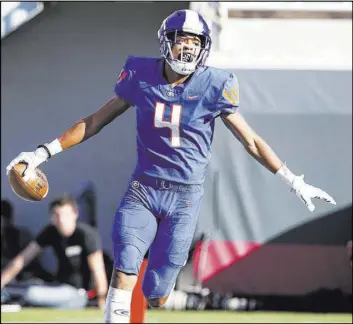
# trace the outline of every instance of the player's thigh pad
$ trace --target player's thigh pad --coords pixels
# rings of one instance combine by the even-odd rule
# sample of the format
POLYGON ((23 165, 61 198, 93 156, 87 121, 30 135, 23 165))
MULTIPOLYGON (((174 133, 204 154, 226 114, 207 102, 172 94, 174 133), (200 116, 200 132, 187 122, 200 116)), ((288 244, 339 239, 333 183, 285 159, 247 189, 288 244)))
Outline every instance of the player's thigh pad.
POLYGON ((175 211, 171 215, 160 222, 156 237, 150 249, 149 259, 143 283, 143 291, 146 298, 161 298, 169 295, 174 286, 178 275, 181 269, 186 263, 195 230, 201 202, 202 193, 197 194, 181 195, 177 201, 175 211))
POLYGON ((116 269, 126 273, 138 274, 143 258, 155 237, 157 226, 157 221, 146 205, 137 197, 136 192, 139 188, 132 188, 130 186, 123 198, 115 216, 113 227, 112 235, 114 254, 114 265, 116 269))

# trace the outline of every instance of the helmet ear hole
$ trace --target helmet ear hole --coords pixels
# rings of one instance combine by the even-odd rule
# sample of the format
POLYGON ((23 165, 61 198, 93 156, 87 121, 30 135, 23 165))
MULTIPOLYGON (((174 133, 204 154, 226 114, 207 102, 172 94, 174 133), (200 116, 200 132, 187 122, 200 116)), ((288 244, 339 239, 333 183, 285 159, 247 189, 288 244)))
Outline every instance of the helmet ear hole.
POLYGON ((170 32, 166 33, 166 36, 168 39, 169 40, 173 42, 174 42, 174 38, 175 34, 174 32, 170 32))
POLYGON ((200 37, 201 44, 201 48, 205 48, 206 46, 206 37, 200 35, 199 37, 200 37))

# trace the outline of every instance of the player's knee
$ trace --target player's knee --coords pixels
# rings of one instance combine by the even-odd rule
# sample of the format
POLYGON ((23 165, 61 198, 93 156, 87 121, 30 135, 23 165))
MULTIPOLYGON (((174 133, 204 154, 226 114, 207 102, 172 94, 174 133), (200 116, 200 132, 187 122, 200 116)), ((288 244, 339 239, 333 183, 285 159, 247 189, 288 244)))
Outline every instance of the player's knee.
POLYGON ((175 282, 172 277, 168 278, 161 278, 156 271, 152 270, 147 270, 144 277, 142 287, 143 293, 150 306, 157 308, 162 306, 167 300, 170 293, 174 286, 175 282), (164 296, 162 297, 155 297, 157 296, 164 296))
POLYGON ((149 298, 147 299, 148 303, 150 306, 150 307, 154 308, 158 308, 164 305, 168 298, 168 296, 160 298, 149 298))
POLYGON ((142 257, 141 253, 138 248, 133 245, 129 244, 128 245, 122 244, 118 244, 114 250, 114 265, 115 269, 124 273, 131 274, 138 274, 140 265, 142 261, 142 257))
POLYGON ((146 270, 143 280, 142 287, 143 293, 147 300, 151 298, 158 290, 160 284, 160 280, 159 276, 157 272, 153 270, 146 270))

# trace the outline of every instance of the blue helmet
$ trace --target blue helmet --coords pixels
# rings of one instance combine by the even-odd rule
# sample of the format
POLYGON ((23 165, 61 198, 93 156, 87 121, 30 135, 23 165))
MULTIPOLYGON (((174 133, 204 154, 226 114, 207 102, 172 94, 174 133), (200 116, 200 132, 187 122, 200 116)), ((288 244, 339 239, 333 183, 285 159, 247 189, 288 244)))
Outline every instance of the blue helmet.
POLYGON ((183 75, 187 75, 192 73, 199 67, 204 65, 209 55, 211 46, 211 32, 209 27, 204 18, 200 14, 195 11, 189 10, 179 10, 168 16, 163 22, 158 32, 158 37, 160 44, 160 51, 162 56, 175 72, 183 75), (190 58, 190 55, 187 60, 182 54, 178 57, 173 57, 172 50, 177 38, 178 33, 183 33, 197 35, 201 41, 201 46, 198 56, 190 58))

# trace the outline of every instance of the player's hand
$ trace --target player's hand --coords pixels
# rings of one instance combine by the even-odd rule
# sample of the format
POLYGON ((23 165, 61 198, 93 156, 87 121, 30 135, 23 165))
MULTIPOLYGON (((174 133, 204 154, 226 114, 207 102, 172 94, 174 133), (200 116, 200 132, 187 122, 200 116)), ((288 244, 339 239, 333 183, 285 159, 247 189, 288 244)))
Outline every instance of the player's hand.
POLYGON ((27 164, 27 168, 23 173, 22 177, 23 176, 24 181, 28 180, 35 169, 37 167, 48 159, 48 154, 45 149, 39 147, 36 151, 32 152, 23 152, 19 154, 16 158, 12 160, 8 166, 6 167, 7 173, 8 174, 11 169, 17 164, 20 162, 26 163, 27 164))
POLYGON ((105 297, 98 297, 97 302, 98 300, 98 306, 100 310, 104 312, 105 309, 106 299, 105 297))
POLYGON ((324 191, 320 189, 306 183, 305 183, 304 179, 304 175, 300 175, 302 176, 296 176, 292 184, 292 189, 296 194, 304 203, 311 212, 315 211, 315 207, 311 199, 314 198, 325 200, 325 201, 330 203, 336 205, 336 203, 334 199, 324 191))

